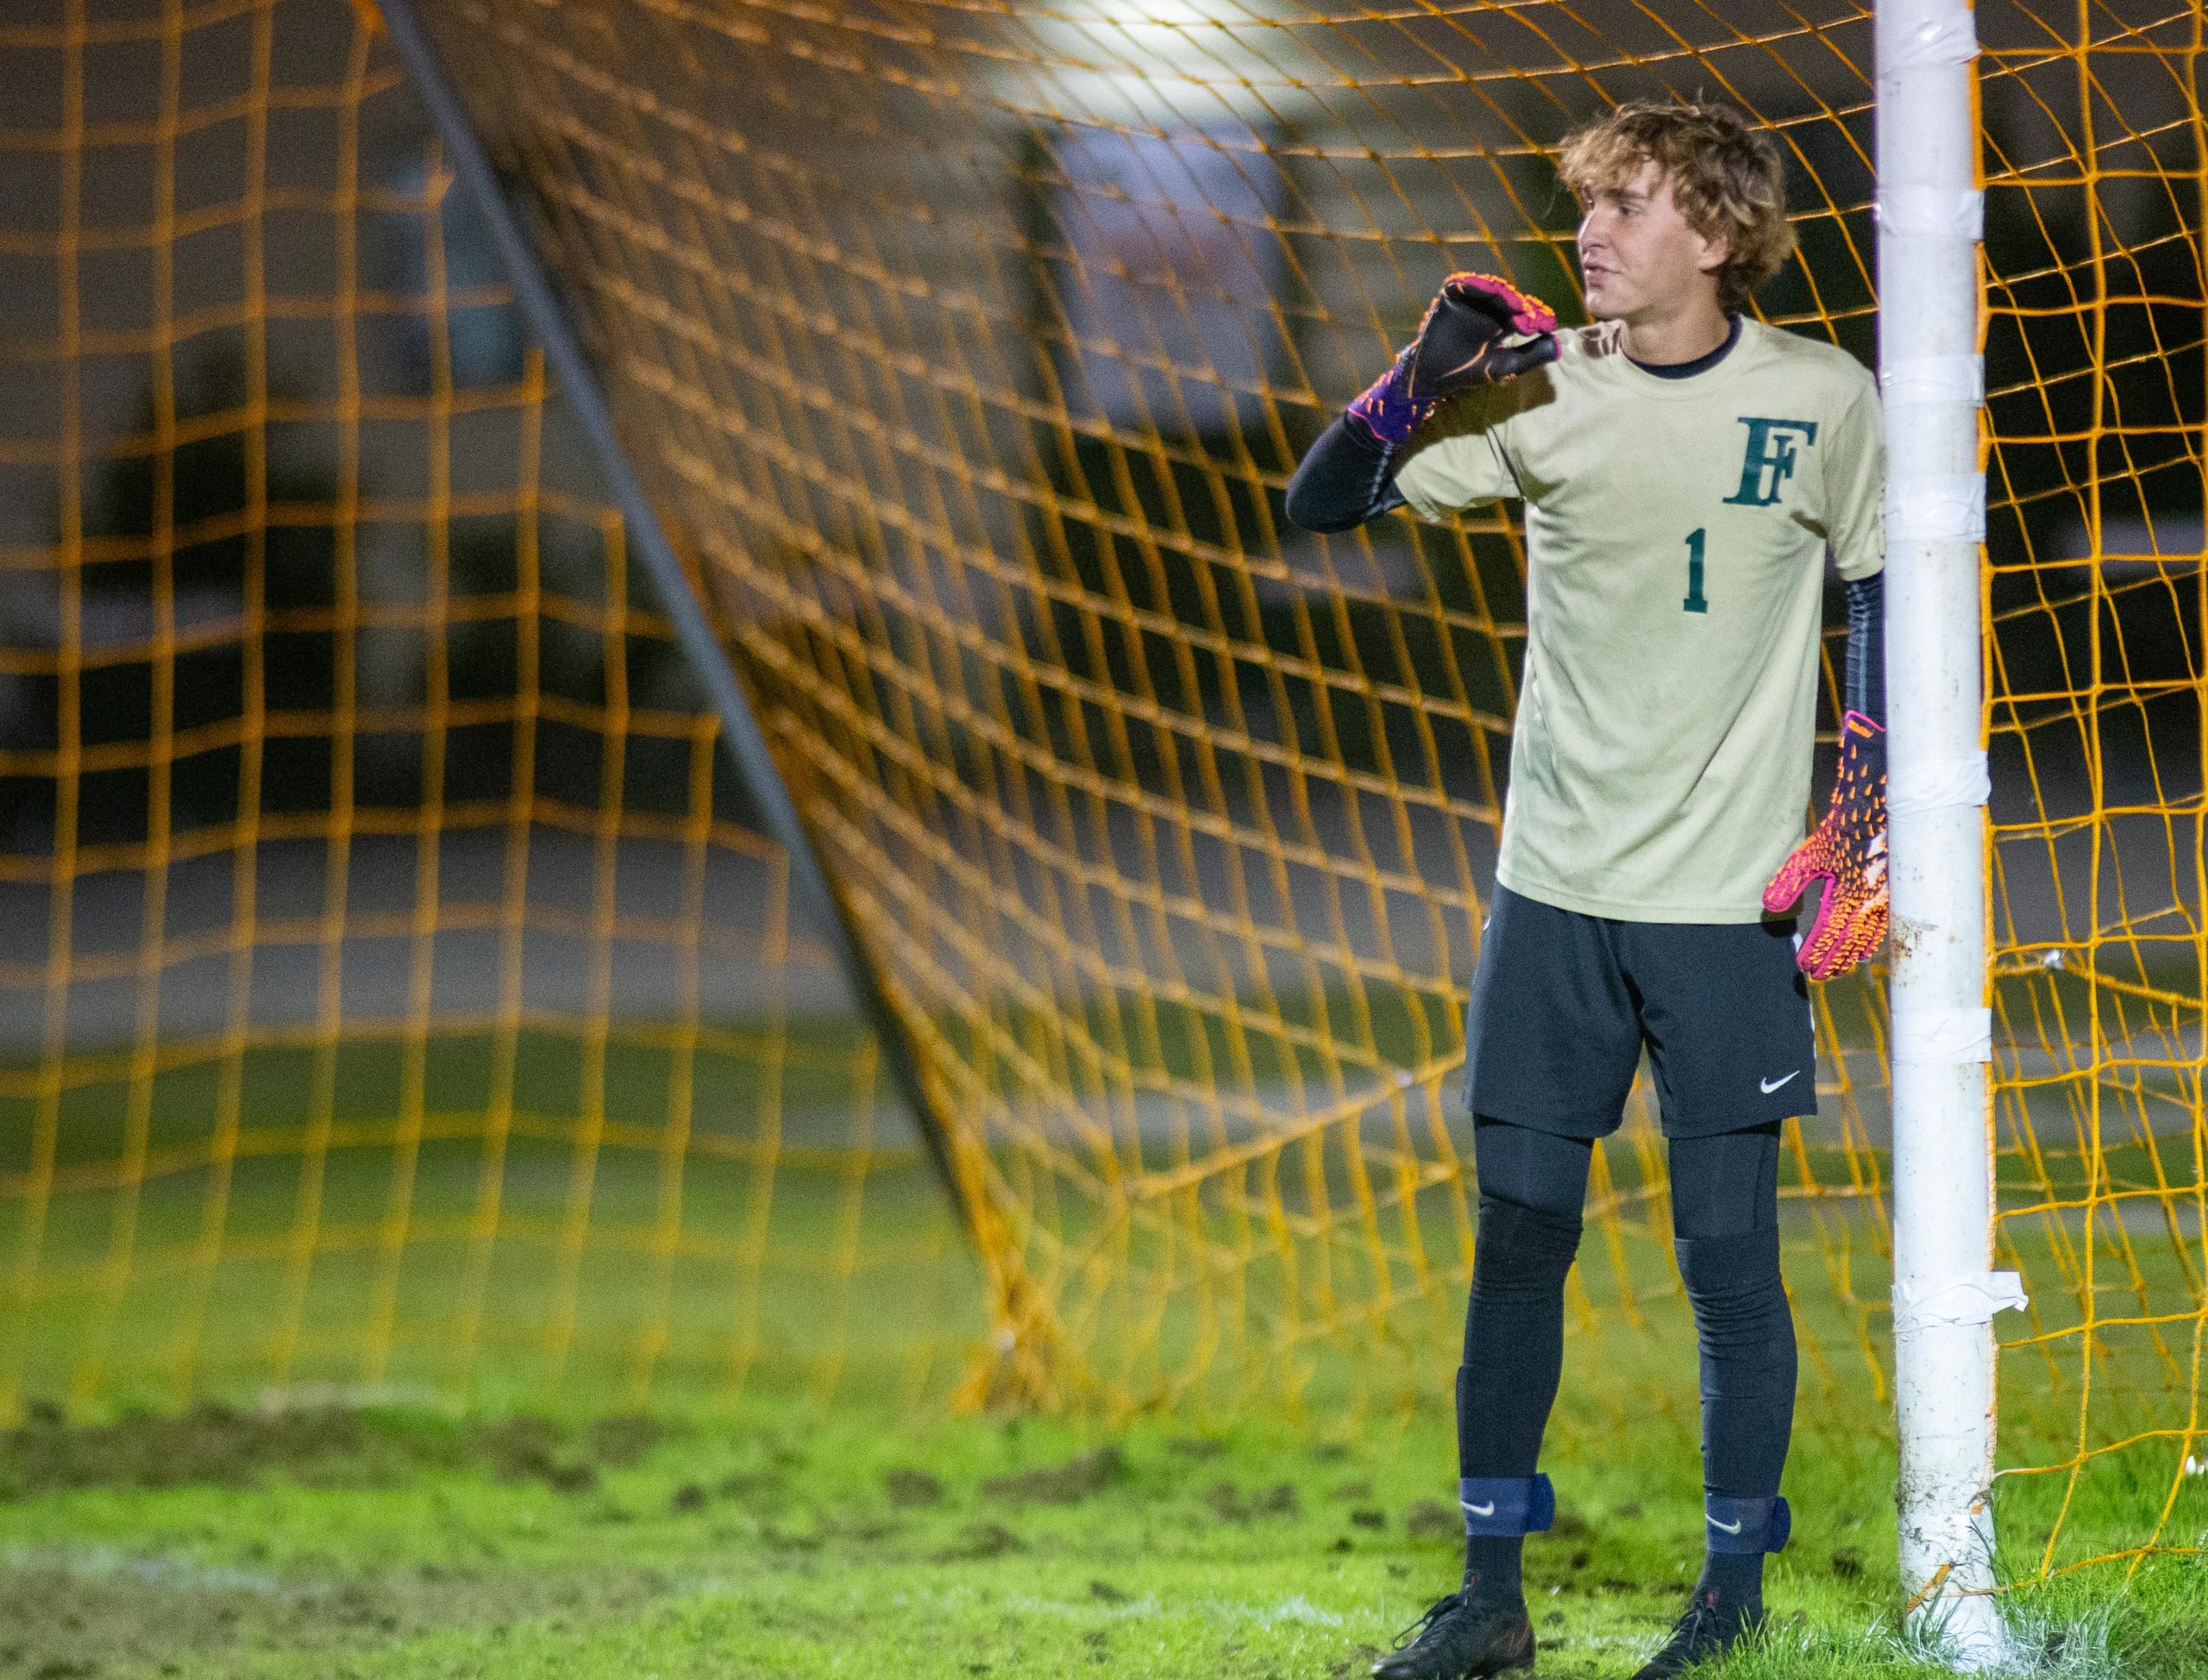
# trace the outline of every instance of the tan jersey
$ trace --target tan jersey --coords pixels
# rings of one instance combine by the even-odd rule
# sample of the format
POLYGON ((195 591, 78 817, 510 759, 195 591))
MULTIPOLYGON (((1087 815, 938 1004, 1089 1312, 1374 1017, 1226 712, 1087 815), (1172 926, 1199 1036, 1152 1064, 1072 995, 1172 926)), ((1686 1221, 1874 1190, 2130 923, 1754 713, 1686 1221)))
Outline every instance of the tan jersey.
POLYGON ((1877 392, 1870 373, 1839 348, 1744 320, 1739 339, 1715 368, 1669 380, 1633 365, 1615 323, 1565 333, 1557 364, 1448 402, 1414 440, 1395 481, 1414 512, 1433 523, 1469 505, 1508 497, 1523 498, 1528 555, 1528 647, 1515 726, 1497 879, 1518 894, 1585 913, 1643 922, 1740 923, 1760 918, 1762 888, 1803 833, 1810 780, 1824 556, 1852 580, 1881 569, 1884 449, 1877 392))

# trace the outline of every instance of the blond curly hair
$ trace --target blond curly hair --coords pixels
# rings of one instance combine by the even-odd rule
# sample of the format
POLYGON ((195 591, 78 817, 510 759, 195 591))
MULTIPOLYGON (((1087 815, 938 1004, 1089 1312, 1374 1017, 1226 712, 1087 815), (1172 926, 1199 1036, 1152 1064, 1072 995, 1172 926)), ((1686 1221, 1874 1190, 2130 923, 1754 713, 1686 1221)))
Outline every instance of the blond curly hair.
POLYGON ((1596 192, 1626 181, 1653 160, 1671 183, 1673 199, 1690 225, 1705 239, 1726 238, 1728 256, 1717 272, 1719 303, 1729 313, 1742 310, 1754 289, 1774 274, 1795 247, 1795 236, 1785 213, 1783 159, 1772 136, 1728 104, 1699 99, 1676 101, 1641 100, 1622 104, 1565 138, 1557 160, 1562 181, 1584 205, 1596 192))

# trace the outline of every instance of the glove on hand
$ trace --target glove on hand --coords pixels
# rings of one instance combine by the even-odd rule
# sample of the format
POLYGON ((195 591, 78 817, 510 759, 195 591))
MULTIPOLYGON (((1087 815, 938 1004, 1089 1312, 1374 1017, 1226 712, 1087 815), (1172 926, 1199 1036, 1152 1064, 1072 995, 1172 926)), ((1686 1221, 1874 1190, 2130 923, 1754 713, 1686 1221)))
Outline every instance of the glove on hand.
POLYGON ((1556 320, 1550 308, 1496 276, 1460 272, 1448 276, 1426 312, 1416 337, 1401 351, 1389 371, 1348 405, 1348 413, 1360 422, 1376 441, 1393 448, 1404 443, 1444 397, 1469 386, 1504 380, 1557 359, 1556 320))
POLYGON ((1794 849, 1763 893, 1765 909, 1778 912, 1796 903, 1813 881, 1822 878, 1826 883, 1821 906, 1797 956, 1798 968, 1820 982, 1841 975, 1874 952, 1886 934, 1889 913, 1884 728, 1861 713, 1849 711, 1843 719, 1839 773, 1828 813, 1815 831, 1794 849))

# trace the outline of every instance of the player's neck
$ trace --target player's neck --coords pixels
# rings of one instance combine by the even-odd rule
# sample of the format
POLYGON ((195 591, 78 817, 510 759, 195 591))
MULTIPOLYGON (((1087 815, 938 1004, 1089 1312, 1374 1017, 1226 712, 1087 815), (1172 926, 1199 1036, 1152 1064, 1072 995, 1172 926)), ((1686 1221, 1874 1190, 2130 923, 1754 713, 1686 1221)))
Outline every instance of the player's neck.
POLYGON ((1717 304, 1715 294, 1684 300, 1661 312, 1653 308, 1626 317, 1623 346, 1626 354, 1636 362, 1655 367, 1689 362, 1710 354, 1726 342, 1731 330, 1731 320, 1717 304))

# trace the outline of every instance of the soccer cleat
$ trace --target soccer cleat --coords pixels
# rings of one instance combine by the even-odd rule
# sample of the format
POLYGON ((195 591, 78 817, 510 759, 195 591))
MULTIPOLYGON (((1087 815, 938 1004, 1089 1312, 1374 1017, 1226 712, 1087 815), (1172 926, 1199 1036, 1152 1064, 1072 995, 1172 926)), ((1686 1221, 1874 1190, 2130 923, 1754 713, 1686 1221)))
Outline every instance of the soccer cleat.
POLYGON ((1764 1613, 1760 1601, 1733 1607, 1722 1607, 1716 1589, 1698 1587, 1686 1611, 1679 1617, 1665 1645, 1635 1674, 1633 1680, 1670 1680, 1700 1664, 1722 1658, 1741 1639, 1753 1633, 1763 1623, 1764 1613))
POLYGON ((1534 1658, 1534 1637, 1528 1613, 1521 1598, 1469 1595, 1460 1590, 1438 1601, 1415 1625, 1399 1636, 1395 1650, 1374 1663, 1370 1671, 1376 1680, 1465 1680, 1533 1668, 1534 1658))
POLYGON ((1791 854, 1763 893, 1764 907, 1777 913, 1795 904, 1815 881, 1825 882, 1819 909, 1797 952, 1797 965, 1810 979, 1823 981, 1844 974, 1878 949, 1887 931, 1889 908, 1884 728, 1869 718, 1850 711, 1842 721, 1839 772, 1828 814, 1815 831, 1791 854))
POLYGON ((1555 317, 1547 306, 1496 276, 1461 272, 1448 275, 1421 321, 1417 335, 1398 354, 1389 369, 1348 405, 1347 414, 1381 444, 1399 448, 1445 398, 1471 385, 1501 381, 1556 360, 1555 317))

